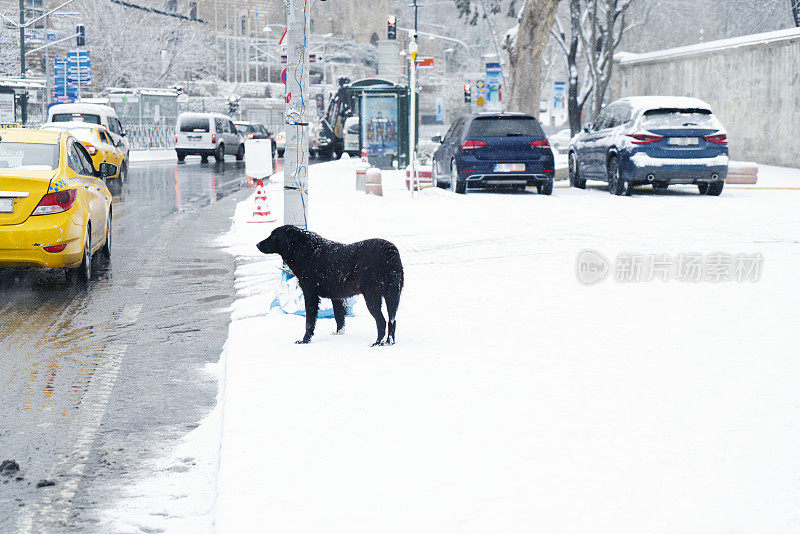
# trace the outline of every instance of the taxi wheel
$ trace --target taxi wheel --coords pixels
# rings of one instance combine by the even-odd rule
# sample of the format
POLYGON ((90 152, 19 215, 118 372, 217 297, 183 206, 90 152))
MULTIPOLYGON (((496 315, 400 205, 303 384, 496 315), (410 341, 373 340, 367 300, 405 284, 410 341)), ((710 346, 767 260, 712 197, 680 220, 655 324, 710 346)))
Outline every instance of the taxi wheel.
POLYGON ((128 166, 127 161, 123 161, 119 174, 119 179, 120 183, 124 183, 126 181, 128 172, 128 166))
POLYGON ((66 269, 67 281, 74 284, 76 281, 84 284, 88 283, 91 277, 91 270, 92 258, 90 244, 90 228, 87 224, 87 231, 84 238, 83 260, 77 269, 66 269))
POLYGON ((102 249, 101 248, 103 255, 106 259, 110 259, 111 255, 112 235, 112 213, 113 212, 109 211, 107 220, 106 239, 105 243, 102 249))

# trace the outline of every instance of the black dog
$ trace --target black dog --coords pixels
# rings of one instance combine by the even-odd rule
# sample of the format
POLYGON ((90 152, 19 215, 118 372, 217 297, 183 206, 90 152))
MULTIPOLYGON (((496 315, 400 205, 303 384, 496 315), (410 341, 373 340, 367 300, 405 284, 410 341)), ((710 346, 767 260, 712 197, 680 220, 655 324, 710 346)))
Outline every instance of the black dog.
POLYGON ((395 318, 404 281, 404 274, 398 248, 390 242, 382 239, 370 239, 347 245, 327 240, 315 233, 289 225, 275 228, 268 238, 258 243, 257 248, 264 254, 278 253, 298 280, 304 296, 306 312, 306 331, 302 340, 296 343, 308 343, 313 335, 317 316, 320 297, 332 299, 338 334, 343 332, 345 317, 345 299, 362 293, 367 306, 376 321, 378 336, 374 345, 393 344, 395 340, 396 324, 395 318), (388 335, 385 341, 386 323, 381 310, 382 296, 385 300, 389 316, 388 335))

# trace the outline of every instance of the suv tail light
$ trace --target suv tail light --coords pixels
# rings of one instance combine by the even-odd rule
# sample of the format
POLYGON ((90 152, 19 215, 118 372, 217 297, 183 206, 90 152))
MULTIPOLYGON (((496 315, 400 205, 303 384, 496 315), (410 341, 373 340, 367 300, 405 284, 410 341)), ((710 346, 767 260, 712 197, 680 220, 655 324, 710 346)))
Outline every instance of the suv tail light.
POLYGON ((97 154, 98 150, 95 146, 88 144, 90 145, 85 145, 85 147, 89 155, 93 156, 97 154))
POLYGON ((627 136, 633 139, 632 143, 638 145, 644 145, 663 140, 663 136, 659 136, 654 134, 644 133, 633 133, 631 134, 627 134, 627 136))
POLYGON ((249 133, 245 136, 249 139, 253 139, 254 138, 254 134, 253 133, 249 133))
POLYGON ((530 146, 536 148, 551 148, 547 139, 538 139, 530 142, 530 146))
POLYGON ((727 145, 727 135, 723 133, 724 134, 716 134, 704 136, 704 139, 710 142, 721 145, 727 145))
POLYGON ((211 134, 211 139, 212 143, 216 143, 216 134, 214 133, 211 134))
POLYGON ((487 146, 489 144, 484 141, 467 139, 460 147, 462 149, 475 149, 487 146))
POLYGON ((177 144, 178 140, 178 135, 179 134, 175 133, 175 141, 177 144))
POLYGON ((53 214, 63 212, 69 210, 75 202, 77 197, 77 189, 69 189, 52 193, 45 195, 31 214, 32 216, 39 215, 53 214))

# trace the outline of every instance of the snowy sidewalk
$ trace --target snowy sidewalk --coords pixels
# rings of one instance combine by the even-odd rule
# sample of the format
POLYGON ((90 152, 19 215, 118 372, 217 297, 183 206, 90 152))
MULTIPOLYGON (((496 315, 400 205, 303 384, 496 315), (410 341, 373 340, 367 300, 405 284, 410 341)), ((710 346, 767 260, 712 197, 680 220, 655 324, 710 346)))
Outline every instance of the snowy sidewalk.
MULTIPOLYGON (((800 191, 729 188, 717 199, 679 188, 660 195, 645 191, 630 198, 613 197, 601 188, 556 190, 551 198, 533 194, 473 193, 463 196, 432 189, 411 200, 399 172, 384 173, 384 198, 355 192, 352 161, 311 166, 310 229, 344 243, 379 235, 397 243, 407 274, 398 320, 397 346, 373 348, 375 324, 360 302, 344 336, 332 336, 333 320, 320 319, 311 345, 294 345, 304 329, 304 318, 268 310, 279 274, 279 258, 261 255, 254 246, 273 226, 247 223, 253 205, 240 203, 227 243, 237 258, 236 301, 224 364, 223 432, 215 515, 217 532, 344 533, 620 533, 791 532, 800 529, 797 495, 800 472, 800 412, 798 327, 800 191), (759 282, 605 282, 589 287, 577 282, 576 255, 589 247, 611 258, 620 253, 760 253, 765 260, 759 282)), ((762 168, 760 184, 786 180, 785 172, 762 168)), ((282 214, 279 180, 269 197, 272 213, 282 214)))

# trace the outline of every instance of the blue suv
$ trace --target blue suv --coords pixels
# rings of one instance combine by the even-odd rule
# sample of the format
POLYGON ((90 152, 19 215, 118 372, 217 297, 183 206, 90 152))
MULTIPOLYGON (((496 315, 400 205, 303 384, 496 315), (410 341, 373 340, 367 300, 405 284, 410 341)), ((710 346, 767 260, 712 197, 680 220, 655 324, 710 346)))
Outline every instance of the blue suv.
POLYGON ((533 116, 513 113, 463 115, 456 120, 443 138, 436 136, 432 140, 442 145, 433 154, 433 181, 439 186, 447 183, 454 192, 464 194, 469 188, 513 187, 523 190, 528 186, 536 186, 539 194, 550 195, 553 189, 554 171, 554 156, 547 139, 539 123, 533 116))
POLYGON ((617 195, 630 195, 634 185, 650 184, 657 189, 665 189, 671 184, 696 184, 701 194, 717 196, 722 192, 727 175, 728 163, 727 135, 707 103, 692 97, 625 97, 607 106, 598 116, 594 123, 572 139, 569 151, 569 174, 571 187, 585 188, 587 179, 608 181, 610 193, 617 195))

